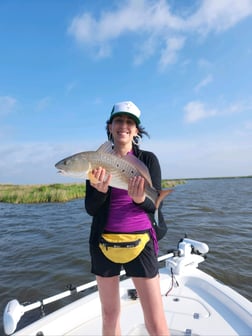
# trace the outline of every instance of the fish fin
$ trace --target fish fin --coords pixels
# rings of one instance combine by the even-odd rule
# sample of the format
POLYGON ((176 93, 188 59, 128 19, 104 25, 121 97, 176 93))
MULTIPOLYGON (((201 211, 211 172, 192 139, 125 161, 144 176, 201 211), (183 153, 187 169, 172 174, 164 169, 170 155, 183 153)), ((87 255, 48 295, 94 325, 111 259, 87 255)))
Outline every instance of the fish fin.
POLYGON ((95 184, 99 183, 99 180, 95 178, 93 174, 92 175, 92 171, 89 171, 87 175, 88 175, 88 179, 89 179, 91 183, 95 184))
POLYGON ((115 152, 112 146, 112 143, 109 141, 107 141, 101 145, 97 150, 97 152, 109 153, 110 154, 115 154, 115 152))
POLYGON ((156 209, 158 209, 160 205, 160 204, 166 196, 167 196, 175 190, 172 189, 164 189, 166 190, 161 190, 159 193, 159 195, 156 201, 155 205, 156 209))
POLYGON ((130 164, 134 166, 145 179, 150 187, 152 187, 152 182, 150 174, 148 169, 146 165, 135 156, 133 155, 127 155, 121 158, 126 161, 130 164))

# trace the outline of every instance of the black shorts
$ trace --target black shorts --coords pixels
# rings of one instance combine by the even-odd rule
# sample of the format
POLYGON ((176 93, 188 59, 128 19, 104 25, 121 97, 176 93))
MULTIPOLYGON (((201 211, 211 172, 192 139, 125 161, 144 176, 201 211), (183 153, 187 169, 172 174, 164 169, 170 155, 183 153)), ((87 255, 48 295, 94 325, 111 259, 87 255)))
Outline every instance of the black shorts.
POLYGON ((146 245, 143 251, 133 260, 127 263, 121 264, 113 262, 106 258, 98 246, 90 245, 91 265, 91 272, 99 276, 106 277, 110 277, 114 276, 119 275, 123 266, 127 276, 132 277, 138 277, 151 278, 155 277, 158 273, 158 263, 157 258, 154 247, 153 240, 151 239, 146 245))

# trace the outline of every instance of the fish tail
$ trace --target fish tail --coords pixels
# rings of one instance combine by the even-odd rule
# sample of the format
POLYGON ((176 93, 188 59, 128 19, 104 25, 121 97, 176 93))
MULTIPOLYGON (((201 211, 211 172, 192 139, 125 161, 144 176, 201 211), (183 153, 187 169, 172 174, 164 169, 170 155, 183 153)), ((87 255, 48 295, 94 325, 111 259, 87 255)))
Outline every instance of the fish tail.
POLYGON ((156 209, 158 209, 160 205, 160 204, 164 199, 167 196, 174 191, 172 190, 174 189, 164 189, 166 190, 161 190, 159 193, 159 195, 157 199, 156 200, 155 205, 156 209))

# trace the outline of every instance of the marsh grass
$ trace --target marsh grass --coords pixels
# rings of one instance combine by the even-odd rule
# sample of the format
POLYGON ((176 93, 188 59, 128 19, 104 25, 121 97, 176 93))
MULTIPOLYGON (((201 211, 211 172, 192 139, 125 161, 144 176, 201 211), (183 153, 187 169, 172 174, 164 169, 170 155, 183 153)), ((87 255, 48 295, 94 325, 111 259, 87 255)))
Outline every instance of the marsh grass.
POLYGON ((177 185, 181 184, 185 184, 185 180, 172 180, 164 179, 166 180, 162 180, 161 187, 162 185, 162 189, 172 188, 176 186, 177 185))
POLYGON ((79 184, 60 184, 38 185, 14 185, 8 184, 0 185, 0 202, 13 203, 17 204, 22 203, 36 203, 59 202, 65 202, 70 200, 84 197, 85 193, 85 184, 79 184))
MULTIPOLYGON (((65 202, 71 200, 80 198, 84 198, 85 194, 85 183, 75 183, 73 184, 59 184, 37 185, 20 185, 4 184, 0 184, 0 202, 19 204, 20 203, 37 203, 60 202, 65 202)), ((178 184, 185 183, 181 180, 162 180, 162 188, 172 188, 178 184)))

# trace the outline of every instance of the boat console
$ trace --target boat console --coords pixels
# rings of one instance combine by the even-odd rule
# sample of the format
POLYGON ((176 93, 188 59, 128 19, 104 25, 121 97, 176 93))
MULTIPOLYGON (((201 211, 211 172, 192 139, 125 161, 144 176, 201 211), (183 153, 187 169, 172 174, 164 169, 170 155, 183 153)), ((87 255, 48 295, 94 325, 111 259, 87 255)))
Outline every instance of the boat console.
POLYGON ((174 252, 173 256, 166 259, 166 266, 170 271, 173 274, 177 275, 183 273, 188 267, 192 267, 197 268, 199 263, 203 262, 205 259, 205 255, 209 252, 209 248, 207 244, 194 240, 186 238, 182 238, 178 244, 178 248, 174 252))

